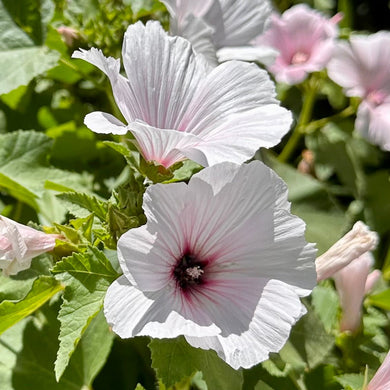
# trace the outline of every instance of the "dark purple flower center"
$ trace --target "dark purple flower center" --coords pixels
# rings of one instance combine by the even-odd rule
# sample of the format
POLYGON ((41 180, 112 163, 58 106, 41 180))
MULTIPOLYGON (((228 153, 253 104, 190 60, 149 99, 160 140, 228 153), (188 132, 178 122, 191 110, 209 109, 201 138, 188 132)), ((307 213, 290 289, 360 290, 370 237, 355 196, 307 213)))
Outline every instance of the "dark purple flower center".
POLYGON ((177 263, 173 271, 173 275, 177 284, 181 289, 185 291, 189 289, 193 286, 199 285, 203 283, 204 271, 204 264, 200 261, 194 256, 190 254, 185 254, 177 263))

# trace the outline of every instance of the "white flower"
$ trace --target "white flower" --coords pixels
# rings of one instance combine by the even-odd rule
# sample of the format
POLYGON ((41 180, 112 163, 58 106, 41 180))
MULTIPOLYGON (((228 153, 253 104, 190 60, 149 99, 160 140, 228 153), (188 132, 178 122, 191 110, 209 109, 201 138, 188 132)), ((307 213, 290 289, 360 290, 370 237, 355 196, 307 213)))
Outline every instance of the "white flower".
POLYGON ((18 223, 0 215, 0 265, 3 275, 13 275, 30 267, 32 258, 33 258, 45 252, 51 251, 55 245, 55 240, 60 236, 52 234, 46 234, 24 225, 18 223))
POLYGON ((98 133, 124 134, 131 131, 144 158, 149 161, 155 161, 166 168, 186 158, 191 159, 204 166, 208 166, 225 161, 241 163, 251 158, 259 147, 270 147, 277 144, 290 127, 291 117, 289 112, 279 106, 275 96, 274 86, 265 71, 252 64, 234 61, 225 63, 215 68, 211 67, 201 55, 195 55, 189 42, 180 37, 169 37, 162 29, 158 22, 148 22, 145 26, 139 22, 129 27, 125 35, 122 54, 127 78, 120 74, 120 61, 112 58, 107 58, 97 49, 74 52, 73 57, 87 60, 106 73, 112 84, 115 99, 128 124, 124 124, 110 114, 99 112, 94 112, 86 116, 85 123, 90 129, 98 133))
MULTIPOLYGON (((270 0, 205 0, 201 1, 185 0, 161 0, 166 6, 171 16, 170 29, 172 34, 182 36, 191 42, 196 52, 201 53, 213 64, 217 63, 216 56, 221 62, 231 57, 229 53, 233 47, 233 52, 242 46, 246 46, 257 36, 263 32, 272 10, 270 0)), ((262 61, 264 54, 258 48, 251 48, 256 59, 262 61)), ((269 49, 264 57, 269 57, 269 49)))
POLYGON ((316 283, 314 264, 316 250, 313 244, 307 244, 304 237, 305 223, 291 214, 286 185, 275 173, 260 162, 255 161, 247 165, 224 163, 205 169, 192 177, 188 183, 149 186, 144 197, 144 208, 147 218, 147 224, 123 234, 118 243, 118 254, 124 274, 111 285, 105 298, 104 309, 108 322, 121 338, 143 335, 159 338, 173 338, 183 334, 192 346, 213 350, 233 368, 248 368, 267 359, 269 353, 279 351, 286 341, 292 326, 306 311, 299 298, 308 295, 316 283))

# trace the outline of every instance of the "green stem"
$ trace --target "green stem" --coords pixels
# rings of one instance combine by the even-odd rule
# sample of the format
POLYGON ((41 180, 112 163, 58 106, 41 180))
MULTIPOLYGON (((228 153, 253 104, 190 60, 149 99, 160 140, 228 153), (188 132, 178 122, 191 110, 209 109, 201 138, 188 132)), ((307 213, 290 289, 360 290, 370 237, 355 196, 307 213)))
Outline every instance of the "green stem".
POLYGON ((307 135, 308 134, 312 133, 318 129, 324 127, 327 123, 336 121, 341 120, 355 114, 356 109, 352 106, 349 106, 340 112, 331 116, 314 121, 311 122, 308 126, 306 130, 307 135))
POLYGON ((278 158, 279 162, 287 162, 296 148, 301 138, 305 133, 305 126, 310 122, 318 87, 318 83, 314 80, 312 79, 307 81, 307 87, 304 92, 303 99, 303 104, 301 113, 296 126, 294 129, 292 134, 284 148, 278 158), (312 84, 311 81, 314 81, 312 84))

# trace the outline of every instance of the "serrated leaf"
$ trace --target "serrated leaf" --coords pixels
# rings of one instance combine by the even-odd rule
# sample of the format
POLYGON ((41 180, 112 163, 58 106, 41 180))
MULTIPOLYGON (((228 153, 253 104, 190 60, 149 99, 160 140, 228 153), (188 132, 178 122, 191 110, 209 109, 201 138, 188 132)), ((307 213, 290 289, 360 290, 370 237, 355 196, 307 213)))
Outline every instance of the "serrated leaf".
POLYGON ((60 382, 56 382, 53 367, 58 347, 58 341, 59 323, 56 318, 59 307, 59 300, 43 306, 37 316, 24 319, 1 335, 0 344, 0 378, 1 390, 83 390, 90 389, 94 378, 105 362, 111 346, 113 335, 110 331, 102 313, 97 315, 83 336, 60 382))
POLYGON ((101 221, 105 221, 107 212, 107 203, 101 201, 94 196, 85 193, 71 192, 65 192, 67 193, 58 194, 57 197, 63 200, 77 205, 83 208, 96 215, 101 221))
POLYGON ((195 371, 201 371, 209 389, 213 389, 236 390, 241 388, 243 381, 242 373, 233 369, 217 356, 216 352, 212 350, 205 350, 191 347, 185 340, 183 336, 172 340, 162 339, 163 340, 156 339, 152 340, 149 346, 152 356, 152 367, 156 370, 158 378, 168 387, 191 375, 195 371))
POLYGON ((361 390, 363 389, 364 381, 364 375, 358 374, 343 374, 345 375, 340 375, 335 377, 338 383, 339 383, 346 388, 350 388, 352 390, 361 390))
POLYGON ((96 248, 90 247, 87 252, 81 253, 75 253, 59 262, 52 269, 52 273, 58 273, 57 278, 63 282, 66 286, 61 307, 58 318, 61 324, 59 338, 60 344, 55 365, 55 369, 56 379, 59 380, 64 372, 75 349, 80 339, 92 320, 102 308, 104 296, 109 286, 118 276, 103 253, 96 248))
POLYGON ((390 289, 386 290, 374 295, 372 295, 367 299, 370 304, 385 310, 388 311, 390 310, 390 289))
POLYGON ((31 289, 25 297, 19 301, 15 302, 6 300, 0 303, 0 334, 18 322, 32 313, 40 307, 58 292, 62 290, 63 286, 58 281, 51 277, 47 276, 42 276, 37 279, 34 282, 31 289))

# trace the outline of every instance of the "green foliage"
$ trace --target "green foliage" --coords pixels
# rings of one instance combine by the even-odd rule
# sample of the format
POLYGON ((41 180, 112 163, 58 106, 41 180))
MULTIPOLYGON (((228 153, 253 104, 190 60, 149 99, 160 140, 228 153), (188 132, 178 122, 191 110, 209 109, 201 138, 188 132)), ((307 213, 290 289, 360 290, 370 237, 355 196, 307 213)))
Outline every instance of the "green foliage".
POLYGON ((52 272, 58 274, 57 277, 66 286, 61 307, 58 318, 61 324, 59 338, 60 344, 55 365, 55 371, 57 380, 62 376, 77 345, 93 318, 98 314, 102 307, 105 294, 107 289, 112 282, 118 275, 109 262, 104 253, 91 246, 86 252, 80 253, 75 253, 70 257, 65 258, 53 267, 52 272))
POLYGON ((34 281, 31 289, 24 298, 16 302, 7 300, 3 300, 0 304, 0 334, 12 326, 38 309, 58 292, 62 290, 63 286, 58 281, 51 277, 47 276, 40 276, 34 281))
POLYGON ((149 345, 152 353, 152 366, 156 371, 158 376, 163 382, 168 387, 191 375, 196 371, 201 371, 209 389, 220 389, 233 390, 240 389, 243 380, 241 371, 235 371, 216 355, 215 351, 209 350, 208 351, 191 347, 185 340, 183 336, 172 340, 166 339, 159 340, 153 339, 149 345))
POLYGON ((56 319, 58 306, 56 302, 50 306, 45 305, 42 310, 35 318, 23 320, 3 334, 0 339, 0 382, 3 390, 30 390, 34 389, 47 390, 81 390, 89 387, 100 368, 104 363, 112 343, 112 336, 104 319, 102 313, 95 317, 90 326, 84 334, 62 379, 57 383, 53 370, 53 366, 58 346, 58 338, 59 324, 56 319))

